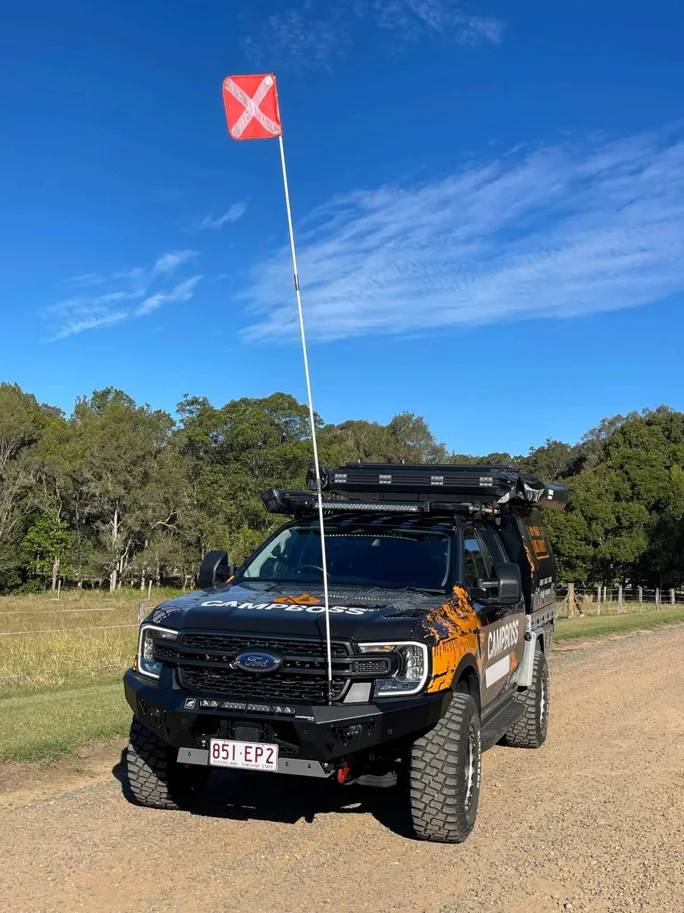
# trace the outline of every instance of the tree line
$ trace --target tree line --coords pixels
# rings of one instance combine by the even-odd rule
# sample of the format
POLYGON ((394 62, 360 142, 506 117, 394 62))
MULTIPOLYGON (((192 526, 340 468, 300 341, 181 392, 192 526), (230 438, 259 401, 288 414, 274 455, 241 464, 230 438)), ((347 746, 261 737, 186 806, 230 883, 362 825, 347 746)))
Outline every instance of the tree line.
MULTIPOLYGON (((146 586, 148 582, 193 586, 202 555, 208 548, 225 547, 235 562, 242 561, 279 522, 263 510, 259 492, 271 486, 300 487, 312 461, 307 407, 283 392, 259 399, 241 398, 217 408, 203 397, 184 396, 176 416, 135 403, 128 394, 110 387, 78 400, 71 415, 44 404, 15 384, 0 383, 0 592, 31 592, 63 585, 86 587, 146 586)), ((399 413, 387 424, 354 419, 335 425, 317 419, 322 464, 336 465, 347 460, 466 463, 479 461, 518 466, 548 481, 563 481, 571 490, 570 508, 564 513, 549 512, 547 522, 564 580, 587 586, 617 582, 646 586, 677 587, 684 579, 684 413, 664 407, 606 419, 574 445, 550 439, 524 456, 499 453, 476 456, 451 452, 436 440, 424 418, 410 413, 399 413)))

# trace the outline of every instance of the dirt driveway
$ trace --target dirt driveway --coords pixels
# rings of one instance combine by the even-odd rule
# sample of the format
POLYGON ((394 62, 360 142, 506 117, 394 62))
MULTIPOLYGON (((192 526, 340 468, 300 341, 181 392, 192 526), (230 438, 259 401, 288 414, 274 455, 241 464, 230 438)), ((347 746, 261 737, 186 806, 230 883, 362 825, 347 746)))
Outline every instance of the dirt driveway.
POLYGON ((0 908, 6 913, 91 910, 95 913, 196 913, 304 911, 438 913, 543 913, 560 910, 608 913, 645 909, 654 913, 684 913, 684 626, 557 651, 552 660, 553 706, 548 745, 537 752, 496 747, 485 755, 479 823, 464 846, 423 845, 406 837, 394 791, 341 789, 324 784, 257 775, 218 775, 200 815, 134 808, 122 796, 116 755, 93 760, 91 785, 83 787, 84 775, 53 773, 43 777, 33 793, 18 781, 21 770, 5 770, 0 817, 0 908))

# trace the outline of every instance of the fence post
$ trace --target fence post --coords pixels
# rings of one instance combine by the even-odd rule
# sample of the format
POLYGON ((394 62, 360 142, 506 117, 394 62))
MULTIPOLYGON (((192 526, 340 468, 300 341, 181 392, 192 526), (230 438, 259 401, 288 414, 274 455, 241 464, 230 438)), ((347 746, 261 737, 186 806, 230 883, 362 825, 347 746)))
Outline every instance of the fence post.
POLYGON ((618 587, 618 614, 623 614, 623 585, 620 583, 618 587))
POLYGON ((145 617, 146 613, 146 603, 143 599, 138 604, 138 623, 141 624, 145 617))
POLYGON ((58 581, 57 592, 57 599, 59 602, 61 591, 61 577, 58 581))
POLYGON ((640 607, 643 603, 643 587, 639 586, 638 589, 638 600, 640 607))
POLYGON ((599 586, 597 590, 597 615, 601 615, 601 601, 602 589, 600 585, 599 586))
POLYGON ((146 598, 150 599, 151 597, 152 581, 151 577, 148 584, 148 597, 146 598))
POLYGON ((660 604, 660 592, 659 588, 655 588, 655 602, 657 608, 660 604))
POLYGON ((675 597, 675 589, 671 587, 670 592, 670 600, 672 605, 675 605, 676 600, 675 597))

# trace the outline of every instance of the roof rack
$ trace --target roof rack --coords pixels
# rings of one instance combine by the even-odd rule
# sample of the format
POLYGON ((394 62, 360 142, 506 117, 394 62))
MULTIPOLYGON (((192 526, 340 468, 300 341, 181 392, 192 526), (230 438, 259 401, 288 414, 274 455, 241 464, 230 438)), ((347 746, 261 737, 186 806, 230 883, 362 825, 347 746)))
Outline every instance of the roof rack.
MULTIPOLYGON (((486 465, 462 465, 348 463, 336 469, 321 469, 323 504, 325 511, 382 511, 388 513, 414 513, 493 512, 508 504, 528 504, 563 510, 568 503, 568 489, 561 485, 545 483, 533 476, 510 467, 486 465)), ((268 512, 283 514, 299 514, 314 510, 317 506, 315 474, 310 471, 307 476, 307 491, 273 489, 261 495, 268 512)))

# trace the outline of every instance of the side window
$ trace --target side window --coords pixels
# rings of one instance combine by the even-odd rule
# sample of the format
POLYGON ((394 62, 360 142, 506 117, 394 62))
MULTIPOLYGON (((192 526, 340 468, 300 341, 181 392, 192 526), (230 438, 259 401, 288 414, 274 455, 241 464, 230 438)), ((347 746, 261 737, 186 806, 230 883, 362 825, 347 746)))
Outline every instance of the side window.
POLYGON ((510 560, 507 555, 500 537, 497 531, 491 528, 486 528, 479 531, 482 540, 486 548, 489 552, 494 563, 507 562, 510 560))
POLYGON ((473 529, 467 529, 464 534, 464 574, 465 582, 470 586, 474 586, 478 579, 487 580, 491 577, 492 560, 490 555, 473 529))

